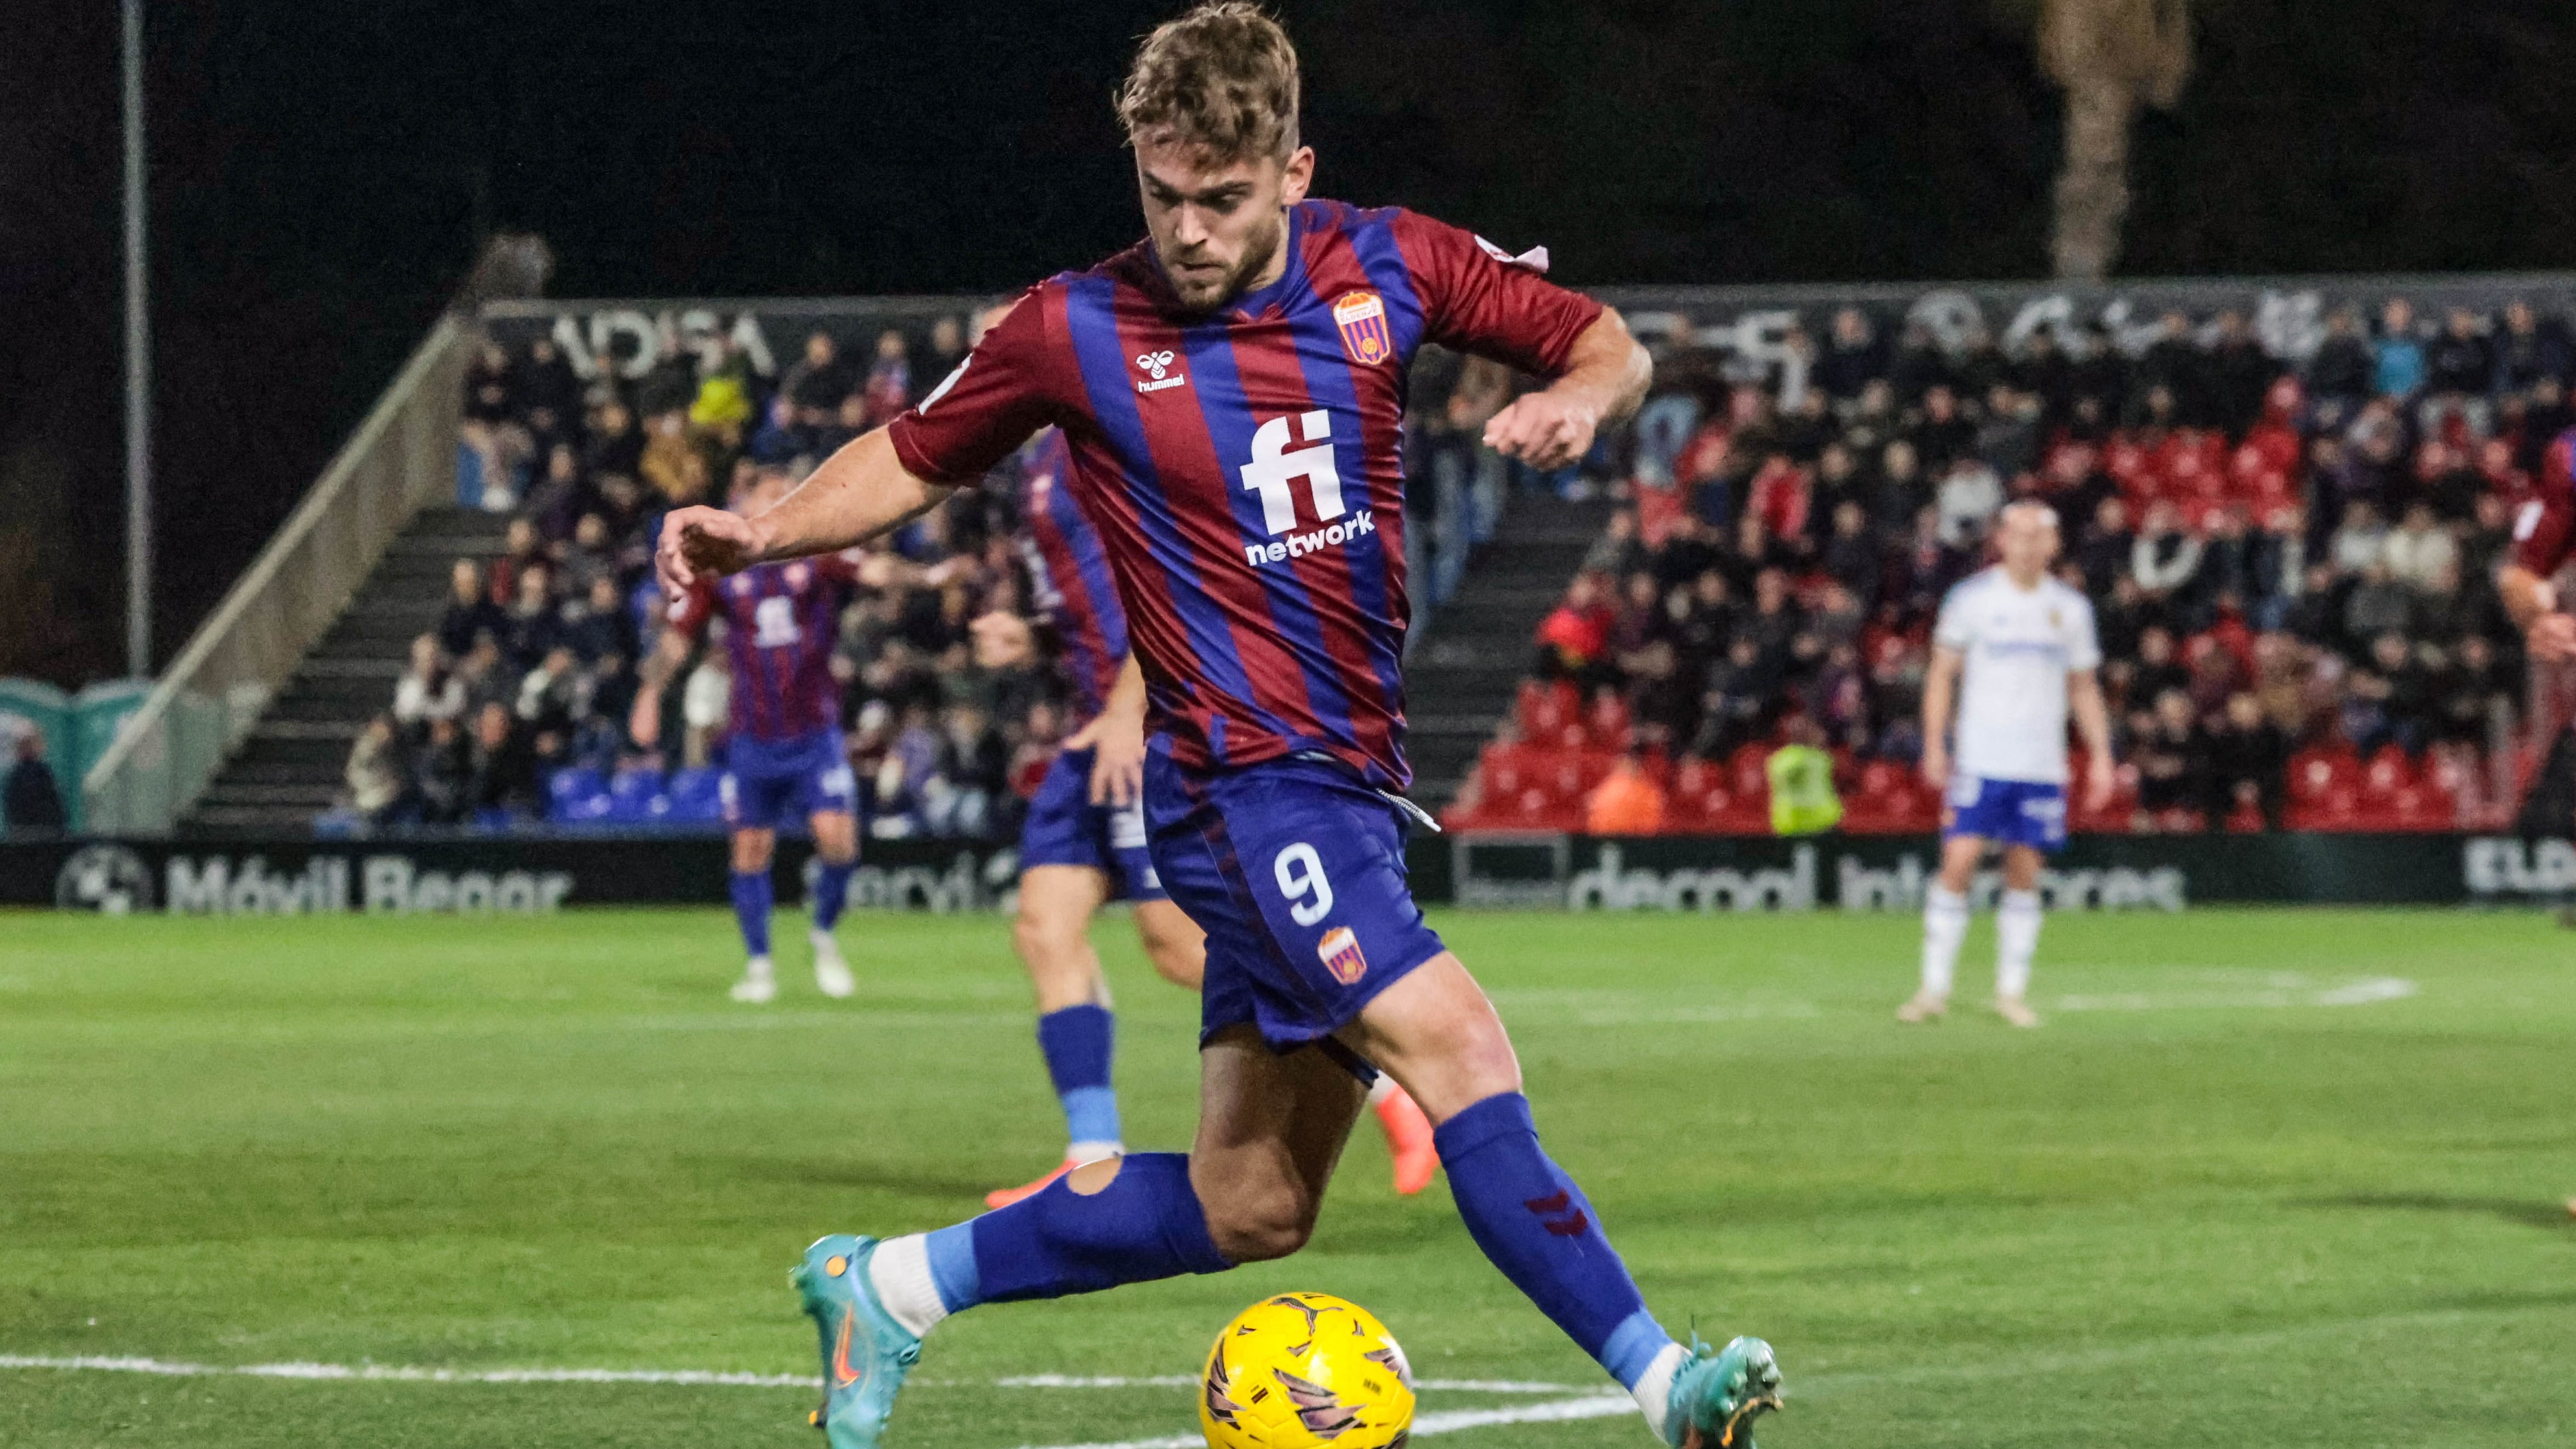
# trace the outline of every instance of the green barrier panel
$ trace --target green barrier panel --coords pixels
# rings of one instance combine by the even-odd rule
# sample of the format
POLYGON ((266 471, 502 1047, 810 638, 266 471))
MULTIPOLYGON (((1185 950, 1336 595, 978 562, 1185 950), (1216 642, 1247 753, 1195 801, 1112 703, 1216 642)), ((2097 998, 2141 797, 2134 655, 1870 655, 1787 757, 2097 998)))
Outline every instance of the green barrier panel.
POLYGON ((114 742, 123 726, 139 709, 153 688, 150 680, 125 679, 98 682, 85 687, 70 701, 70 768, 57 767, 59 775, 68 782, 66 793, 73 829, 84 828, 85 793, 78 785, 114 742))

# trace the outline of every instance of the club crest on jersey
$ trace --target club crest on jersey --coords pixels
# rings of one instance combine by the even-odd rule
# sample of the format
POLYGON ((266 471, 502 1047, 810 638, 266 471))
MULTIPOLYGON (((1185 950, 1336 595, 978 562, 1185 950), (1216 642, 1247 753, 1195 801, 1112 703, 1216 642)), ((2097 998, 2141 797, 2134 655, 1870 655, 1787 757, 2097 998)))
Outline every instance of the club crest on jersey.
POLYGON ((1135 384, 1139 393, 1149 393, 1187 384, 1187 375, 1172 372, 1177 355, 1171 350, 1158 350, 1139 354, 1134 360, 1136 366, 1148 374, 1150 381, 1140 380, 1135 384))
POLYGON ((1393 354, 1392 341, 1382 300, 1374 291, 1356 290, 1344 294, 1333 303, 1333 315, 1347 354, 1353 362, 1363 365, 1373 365, 1387 360, 1393 354))
POLYGON ((1368 963, 1352 929, 1346 926, 1340 926, 1327 931, 1317 945, 1318 957, 1336 979, 1346 985, 1356 985, 1367 973, 1368 963))

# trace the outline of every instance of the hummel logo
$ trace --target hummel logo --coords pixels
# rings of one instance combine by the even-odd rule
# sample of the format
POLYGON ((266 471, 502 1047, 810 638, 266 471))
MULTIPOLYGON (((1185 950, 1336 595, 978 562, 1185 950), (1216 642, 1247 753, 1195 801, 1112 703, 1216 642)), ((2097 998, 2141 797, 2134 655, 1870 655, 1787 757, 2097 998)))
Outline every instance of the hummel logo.
POLYGON ((1152 381, 1139 381, 1136 385, 1139 393, 1147 393, 1187 384, 1186 374, 1167 374, 1175 363, 1176 354, 1169 349, 1139 354, 1135 359, 1135 365, 1148 373, 1152 381))
POLYGON ((1570 1193, 1562 1190, 1550 1196, 1524 1201, 1525 1208, 1541 1218, 1541 1225, 1552 1235, 1563 1237, 1580 1236, 1589 1226, 1588 1216, 1580 1209, 1574 1209, 1570 1217, 1558 1218, 1549 1215, 1563 1213, 1573 1206, 1570 1193))

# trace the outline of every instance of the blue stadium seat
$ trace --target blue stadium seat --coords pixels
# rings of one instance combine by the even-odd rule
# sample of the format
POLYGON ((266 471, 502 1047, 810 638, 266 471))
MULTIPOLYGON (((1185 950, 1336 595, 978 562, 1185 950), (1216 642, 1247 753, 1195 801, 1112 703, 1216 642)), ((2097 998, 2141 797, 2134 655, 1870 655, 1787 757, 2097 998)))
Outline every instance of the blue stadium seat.
POLYGON ((663 823, 670 810, 660 771, 651 769, 626 769, 618 772, 609 785, 606 822, 619 825, 654 825, 663 823))
POLYGON ((608 813, 609 795, 607 780, 596 769, 571 768, 556 771, 549 779, 547 819, 556 824, 577 824, 597 821, 608 813))
POLYGON ((693 825, 719 822, 722 818, 721 784, 722 772, 712 768, 676 770, 670 777, 666 789, 670 807, 667 822, 674 825, 693 825))

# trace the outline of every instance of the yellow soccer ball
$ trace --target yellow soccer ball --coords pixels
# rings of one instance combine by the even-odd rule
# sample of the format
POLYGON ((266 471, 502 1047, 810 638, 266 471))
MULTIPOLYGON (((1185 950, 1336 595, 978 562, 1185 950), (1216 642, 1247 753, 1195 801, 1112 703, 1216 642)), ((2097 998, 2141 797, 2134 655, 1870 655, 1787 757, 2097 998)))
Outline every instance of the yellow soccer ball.
POLYGON ((1222 1330, 1206 1361, 1199 1406, 1202 1431, 1212 1449, 1393 1449, 1405 1443, 1416 1406, 1412 1375, 1402 1349, 1380 1321, 1360 1306, 1328 1294, 1299 1292, 1269 1297, 1245 1310, 1222 1330))

